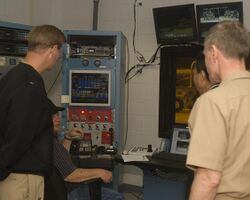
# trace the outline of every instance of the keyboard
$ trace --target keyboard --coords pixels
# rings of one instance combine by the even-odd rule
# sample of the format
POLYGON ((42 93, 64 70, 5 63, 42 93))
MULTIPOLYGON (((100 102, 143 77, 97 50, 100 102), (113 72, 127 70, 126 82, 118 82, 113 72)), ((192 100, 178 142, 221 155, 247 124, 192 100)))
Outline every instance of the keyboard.
POLYGON ((155 152, 152 156, 152 158, 156 159, 167 160, 172 161, 176 161, 185 162, 186 160, 186 155, 176 154, 171 153, 163 151, 162 152, 156 153, 155 152))
POLYGON ((134 146, 128 151, 128 155, 146 155, 151 156, 156 150, 156 148, 152 147, 152 151, 150 152, 148 152, 148 147, 144 146, 134 146))

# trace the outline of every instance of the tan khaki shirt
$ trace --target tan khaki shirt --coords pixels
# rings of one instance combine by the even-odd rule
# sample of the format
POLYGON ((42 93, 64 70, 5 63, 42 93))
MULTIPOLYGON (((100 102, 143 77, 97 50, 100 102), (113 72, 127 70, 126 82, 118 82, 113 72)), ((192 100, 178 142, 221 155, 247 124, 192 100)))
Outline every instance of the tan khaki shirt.
POLYGON ((246 71, 238 71, 238 72, 230 75, 224 80, 222 82, 219 87, 209 91, 197 99, 197 100, 192 110, 189 120, 189 124, 191 139, 189 146, 187 161, 187 166, 193 169, 197 167, 201 167, 222 172, 222 178, 217 193, 216 200, 223 200, 238 199, 243 197, 250 200, 250 73, 246 71))

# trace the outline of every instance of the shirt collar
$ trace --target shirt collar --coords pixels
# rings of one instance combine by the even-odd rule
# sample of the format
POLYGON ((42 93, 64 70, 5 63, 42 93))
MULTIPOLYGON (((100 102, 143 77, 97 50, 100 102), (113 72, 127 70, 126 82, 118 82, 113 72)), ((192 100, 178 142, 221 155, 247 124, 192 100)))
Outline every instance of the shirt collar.
POLYGON ((211 85, 209 89, 210 90, 211 90, 219 86, 219 83, 214 83, 216 84, 211 85))
POLYGON ((237 79, 246 79, 244 78, 250 79, 250 73, 246 70, 241 70, 237 71, 228 75, 227 77, 226 75, 226 78, 222 80, 221 84, 223 84, 229 81, 237 79))

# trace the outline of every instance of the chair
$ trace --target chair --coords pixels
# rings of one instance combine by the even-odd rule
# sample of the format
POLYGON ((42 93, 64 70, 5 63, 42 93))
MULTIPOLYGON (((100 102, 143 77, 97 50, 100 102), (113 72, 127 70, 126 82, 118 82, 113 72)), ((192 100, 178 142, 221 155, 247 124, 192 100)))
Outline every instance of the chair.
MULTIPOLYGON (((65 182, 61 176, 58 170, 54 167, 53 166, 52 174, 48 177, 45 178, 45 200, 67 200, 67 190, 65 182)), ((83 182, 83 183, 88 184, 90 199, 91 200, 101 200, 101 193, 102 181, 100 178, 97 178, 86 181, 83 182)), ((72 185, 80 184, 82 183, 72 183, 74 184, 72 185)))
POLYGON ((67 200, 67 189, 65 183, 63 179, 59 173, 59 171, 53 166, 52 172, 49 176, 45 177, 45 200, 67 200))
POLYGON ((102 196, 101 194, 102 180, 99 178, 95 179, 94 179, 87 181, 87 183, 89 188, 90 200, 101 200, 101 196, 102 196))
POLYGON ((81 200, 87 198, 89 195, 89 199, 92 200, 101 200, 102 196, 102 188, 101 190, 102 184, 102 180, 99 178, 94 178, 96 179, 92 179, 85 181, 84 181, 80 183, 67 183, 67 189, 69 189, 70 194, 71 198, 76 199, 80 198, 81 200), (87 187, 87 191, 85 189, 85 186, 82 189, 81 186, 82 184, 88 186, 87 187), (88 195, 87 195, 85 192, 86 192, 88 191, 88 195), (84 192, 84 193, 80 193, 83 192, 84 192), (79 186, 80 188, 78 188, 79 186), (75 192, 75 188, 76 190, 75 192))

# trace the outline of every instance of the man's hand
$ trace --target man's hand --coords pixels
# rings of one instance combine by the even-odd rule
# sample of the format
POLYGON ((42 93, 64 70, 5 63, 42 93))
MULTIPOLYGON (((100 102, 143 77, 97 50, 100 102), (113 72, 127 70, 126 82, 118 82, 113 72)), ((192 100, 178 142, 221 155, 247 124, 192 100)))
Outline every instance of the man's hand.
POLYGON ((83 139, 84 134, 82 129, 78 128, 74 128, 72 129, 65 134, 65 139, 63 140, 62 141, 63 146, 67 149, 68 152, 70 149, 71 144, 72 140, 72 139, 76 138, 74 139, 83 139))
POLYGON ((103 182, 108 183, 110 183, 112 180, 112 172, 108 171, 109 170, 100 169, 100 178, 101 178, 103 182))
POLYGON ((71 174, 67 176, 64 180, 68 182, 80 182, 87 181, 92 179, 101 178, 103 182, 108 183, 112 181, 112 172, 111 172, 107 170, 96 168, 98 169, 92 169, 76 168, 71 174))
POLYGON ((70 130, 69 131, 66 135, 66 137, 70 138, 74 138, 78 137, 79 138, 83 138, 83 130, 79 128, 74 128, 70 130))

